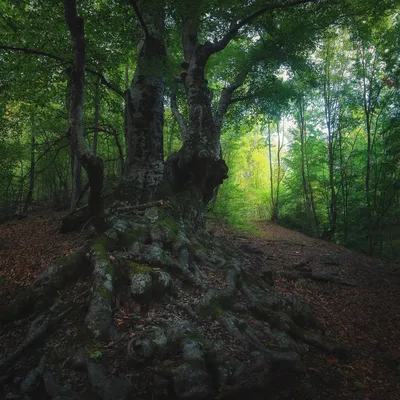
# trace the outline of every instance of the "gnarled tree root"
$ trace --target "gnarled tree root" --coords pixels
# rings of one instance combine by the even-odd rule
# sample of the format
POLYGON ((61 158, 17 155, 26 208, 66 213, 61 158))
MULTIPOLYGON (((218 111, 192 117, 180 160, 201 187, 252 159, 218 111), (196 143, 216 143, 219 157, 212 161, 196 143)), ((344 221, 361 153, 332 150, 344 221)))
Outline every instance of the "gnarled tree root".
POLYGON ((86 258, 87 246, 79 250, 59 259, 52 265, 41 273, 30 287, 29 287, 17 298, 9 304, 0 309, 0 321, 3 323, 11 322, 33 312, 39 312, 47 308, 53 301, 56 296, 58 291, 64 288, 69 284, 76 281, 80 277, 88 274, 90 267, 87 257, 86 258))
POLYGON ((315 271, 303 271, 287 270, 279 271, 276 275, 293 281, 301 279, 308 279, 319 282, 328 283, 339 285, 352 287, 356 287, 357 283, 339 278, 329 273, 322 273, 315 271))
MULTIPOLYGON (((110 220, 112 228, 85 248, 62 263, 60 277, 75 277, 83 271, 92 271, 93 284, 90 304, 85 320, 86 331, 93 337, 107 339, 113 326, 113 316, 116 296, 122 285, 130 291, 132 302, 141 303, 144 308, 157 307, 168 313, 170 317, 156 318, 153 323, 140 328, 131 327, 132 339, 127 342, 126 356, 130 368, 141 374, 148 374, 147 379, 155 375, 161 376, 170 392, 178 399, 221 398, 243 380, 251 381, 254 375, 258 376, 257 385, 267 384, 278 371, 287 371, 294 374, 304 373, 305 367, 302 357, 310 345, 337 356, 346 356, 344 348, 318 333, 320 326, 308 305, 291 296, 280 296, 269 286, 252 278, 242 267, 231 250, 227 251, 206 235, 196 234, 176 221, 161 207, 145 208, 145 215, 134 215, 122 218, 114 215, 110 220), (80 262, 80 268, 73 261, 77 258, 80 262), (111 258, 109 251, 115 249, 111 258)), ((107 400, 105 381, 110 380, 132 390, 130 383, 121 378, 110 376, 93 360, 89 361, 86 356, 82 362, 76 362, 75 366, 86 369, 92 386, 107 400)), ((54 279, 56 288, 49 289, 53 280, 44 277, 57 275, 53 266, 29 289, 25 299, 41 298, 40 287, 47 293, 53 294, 65 279, 54 279)), ((16 308, 23 309, 24 302, 16 308)), ((19 357, 23 350, 17 350, 19 357)))
POLYGON ((14 363, 23 353, 46 333, 51 327, 55 325, 63 319, 72 309, 71 307, 63 311, 61 311, 56 315, 54 315, 60 303, 56 302, 50 309, 48 314, 42 318, 34 320, 25 339, 21 345, 9 356, 4 360, 0 362, 0 372, 14 363))

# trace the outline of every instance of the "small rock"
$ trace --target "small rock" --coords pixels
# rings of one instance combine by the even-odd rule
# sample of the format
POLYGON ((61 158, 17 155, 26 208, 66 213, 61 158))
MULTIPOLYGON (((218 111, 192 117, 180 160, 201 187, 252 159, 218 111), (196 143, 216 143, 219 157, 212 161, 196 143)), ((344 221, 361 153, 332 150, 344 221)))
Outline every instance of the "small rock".
POLYGON ((242 303, 236 303, 232 306, 232 310, 239 313, 243 313, 248 312, 248 309, 246 305, 242 303))
POLYGON ((86 368, 86 364, 88 360, 88 355, 86 350, 83 346, 75 351, 73 351, 68 360, 72 368, 76 369, 77 370, 85 370, 86 368))
POLYGON ((138 297, 144 297, 151 294, 152 288, 152 278, 150 274, 150 273, 145 272, 147 273, 142 273, 132 274, 130 278, 131 282, 130 288, 131 290, 132 295, 138 297))
POLYGON ((153 342, 159 347, 164 347, 167 343, 167 338, 162 328, 154 328, 153 331, 153 342))
POLYGON ((246 368, 244 364, 240 361, 228 353, 226 351, 224 346, 217 345, 216 352, 216 359, 218 374, 218 380, 221 385, 231 385, 236 383, 246 375, 246 368))
POLYGON ((153 207, 154 208, 146 208, 145 212, 145 216, 151 221, 149 222, 154 222, 159 219, 158 211, 157 209, 153 207))
POLYGON ((260 255, 263 254, 263 251, 254 247, 252 247, 246 244, 242 244, 244 245, 240 245, 239 248, 244 252, 250 254, 256 254, 260 255))
POLYGON ((169 289, 171 285, 171 275, 163 271, 155 271, 153 275, 153 290, 156 296, 163 296, 169 289))
POLYGON ((41 381, 44 370, 45 364, 45 357, 44 355, 41 359, 38 367, 30 371, 26 377, 21 383, 20 388, 22 394, 26 394, 33 393, 38 387, 41 381))
POLYGON ((273 271, 271 270, 263 270, 261 276, 262 278, 268 285, 273 286, 274 282, 273 277, 273 271))
POLYGON ((269 337, 272 342, 282 351, 292 351, 297 353, 303 355, 307 352, 307 348, 303 344, 296 341, 290 337, 287 333, 278 330, 274 330, 265 334, 269 336, 269 337))
POLYGON ((101 365, 94 362, 89 362, 87 366, 88 379, 91 387, 96 392, 100 399, 105 400, 128 400, 134 398, 134 388, 132 383, 128 380, 117 377, 110 376, 107 370, 101 365))
POLYGON ((319 262, 326 265, 340 265, 340 261, 339 258, 331 254, 325 254, 319 257, 319 262))
POLYGON ((304 363, 298 353, 292 351, 284 352, 268 351, 268 353, 271 357, 271 359, 274 369, 274 364, 280 366, 278 367, 284 371, 299 373, 305 373, 307 369, 304 363))
POLYGON ((66 384, 68 385, 63 386, 58 393, 53 399, 54 400, 83 400, 87 397, 81 397, 78 393, 74 392, 70 384, 66 384))
POLYGON ((173 370, 173 380, 175 393, 178 399, 193 400, 206 399, 210 399, 214 398, 214 392, 210 375, 203 368, 196 364, 185 363, 181 365, 173 370))
POLYGON ((204 361, 202 346, 200 342, 190 339, 184 339, 182 344, 182 348, 183 358, 186 361, 197 361, 201 363, 205 362, 204 361))
POLYGON ((180 339, 186 335, 194 334, 196 331, 193 325, 190 321, 181 319, 176 319, 172 321, 171 322, 166 329, 166 333, 165 331, 167 337, 170 342, 175 342, 180 339))
POLYGON ((161 225, 157 224, 153 226, 150 232, 150 235, 153 243, 163 243, 166 241, 167 237, 167 235, 165 231, 161 225))
POLYGON ((45 386, 46 392, 51 396, 49 397, 54 398, 59 393, 61 388, 56 382, 53 376, 49 371, 45 371, 43 375, 43 381, 45 386))

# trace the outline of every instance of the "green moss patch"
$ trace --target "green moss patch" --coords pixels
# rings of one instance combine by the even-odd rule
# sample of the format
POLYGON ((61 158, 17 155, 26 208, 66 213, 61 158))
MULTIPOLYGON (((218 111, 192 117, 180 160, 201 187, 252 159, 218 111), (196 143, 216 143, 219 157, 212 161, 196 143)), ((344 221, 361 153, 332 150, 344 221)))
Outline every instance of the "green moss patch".
POLYGON ((217 319, 226 316, 226 313, 217 299, 212 299, 207 305, 203 306, 201 310, 201 314, 212 317, 212 318, 217 319))
POLYGON ((127 266, 130 273, 133 274, 140 274, 151 273, 153 270, 149 265, 145 264, 136 263, 136 262, 128 260, 126 263, 127 266))

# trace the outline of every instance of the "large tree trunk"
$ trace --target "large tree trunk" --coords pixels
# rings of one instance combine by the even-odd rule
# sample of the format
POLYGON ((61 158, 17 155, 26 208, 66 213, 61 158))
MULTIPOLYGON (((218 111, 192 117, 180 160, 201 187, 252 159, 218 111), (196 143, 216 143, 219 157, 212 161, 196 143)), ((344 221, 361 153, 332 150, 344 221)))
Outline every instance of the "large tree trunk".
POLYGON ((125 125, 126 159, 124 169, 124 176, 117 194, 118 199, 126 201, 132 204, 138 204, 161 199, 162 188, 164 173, 163 150, 164 98, 166 63, 166 49, 164 41, 164 30, 165 18, 163 5, 159 2, 155 5, 145 1, 139 1, 137 5, 139 9, 145 35, 138 47, 138 53, 135 73, 130 86, 126 92, 125 115, 125 125))
POLYGON ((174 193, 179 193, 183 201, 183 216, 188 222, 196 224, 202 221, 208 203, 212 200, 217 186, 221 184, 226 177, 228 169, 222 157, 220 139, 220 125, 217 126, 218 119, 214 118, 211 105, 212 96, 204 76, 205 65, 210 55, 206 45, 199 44, 197 36, 197 25, 191 20, 186 20, 184 24, 183 44, 185 61, 181 64, 185 70, 181 75, 182 82, 185 88, 189 114, 187 129, 183 134, 183 145, 179 152, 173 155, 168 159, 169 175, 169 182, 174 193))

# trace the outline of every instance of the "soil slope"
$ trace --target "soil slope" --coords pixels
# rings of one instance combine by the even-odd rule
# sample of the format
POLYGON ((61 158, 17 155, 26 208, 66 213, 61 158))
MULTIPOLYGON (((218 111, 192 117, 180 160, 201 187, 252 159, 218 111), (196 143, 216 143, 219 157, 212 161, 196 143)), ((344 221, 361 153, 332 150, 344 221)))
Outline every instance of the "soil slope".
MULTIPOLYGON (((244 268, 256 278, 270 277, 278 293, 295 295, 311 304, 315 314, 323 324, 326 335, 339 341, 350 351, 350 356, 346 361, 327 355, 310 346, 305 358, 309 370, 300 380, 291 386, 283 379, 274 383, 277 387, 275 398, 312 399, 399 399, 400 388, 400 280, 396 272, 396 265, 373 259, 328 242, 312 238, 267 222, 255 224, 257 233, 239 233, 222 224, 212 224, 211 229, 214 235, 239 251, 244 268), (332 282, 325 282, 321 277, 329 277, 332 282)), ((8 302, 30 284, 40 271, 52 263, 55 258, 67 254, 88 239, 83 233, 63 235, 57 233, 57 225, 61 214, 46 212, 0 226, 0 298, 3 303, 8 302)), ((45 338, 45 346, 52 349, 48 362, 56 379, 62 382, 69 382, 76 388, 84 384, 79 375, 70 373, 62 363, 68 350, 68 338, 76 333, 85 311, 78 307, 45 338)), ((30 370, 38 365, 40 347, 44 343, 39 343, 37 347, 23 355, 14 367, 13 380, 0 389, 0 398, 22 398, 17 389, 19 383, 30 370)), ((129 367, 124 357, 127 342, 130 338, 128 334, 115 343, 93 343, 92 355, 102 357, 113 371, 129 367)), ((147 326, 152 324, 156 310, 135 310, 124 307, 122 299, 117 301, 114 323, 128 332, 130 324, 147 326)), ((29 323, 24 320, 5 327, 0 333, 0 358, 21 343, 27 331, 29 323)), ((86 294, 89 286, 88 282, 83 281, 59 294, 65 298, 73 299, 86 294)), ((211 335, 224 335, 208 325, 205 329, 211 335)), ((211 273, 209 277, 218 286, 218 276, 211 273)), ((137 390, 147 392, 142 382, 137 390)))
POLYGON ((296 269, 309 270, 332 274, 345 281, 354 282, 357 286, 347 286, 304 279, 293 281, 278 276, 275 280, 275 289, 280 293, 296 295, 312 304, 314 313, 323 322, 326 335, 337 339, 351 351, 351 357, 347 362, 328 357, 312 348, 306 356, 306 360, 309 367, 306 379, 313 388, 314 394, 310 394, 310 398, 384 399, 400 399, 400 280, 397 271, 400 266, 360 254, 330 242, 313 238, 268 222, 255 223, 257 234, 239 234, 226 227, 218 229, 220 235, 224 235, 234 246, 246 251, 251 260, 251 266, 254 275, 259 275, 266 267, 275 271, 286 271, 296 269))

